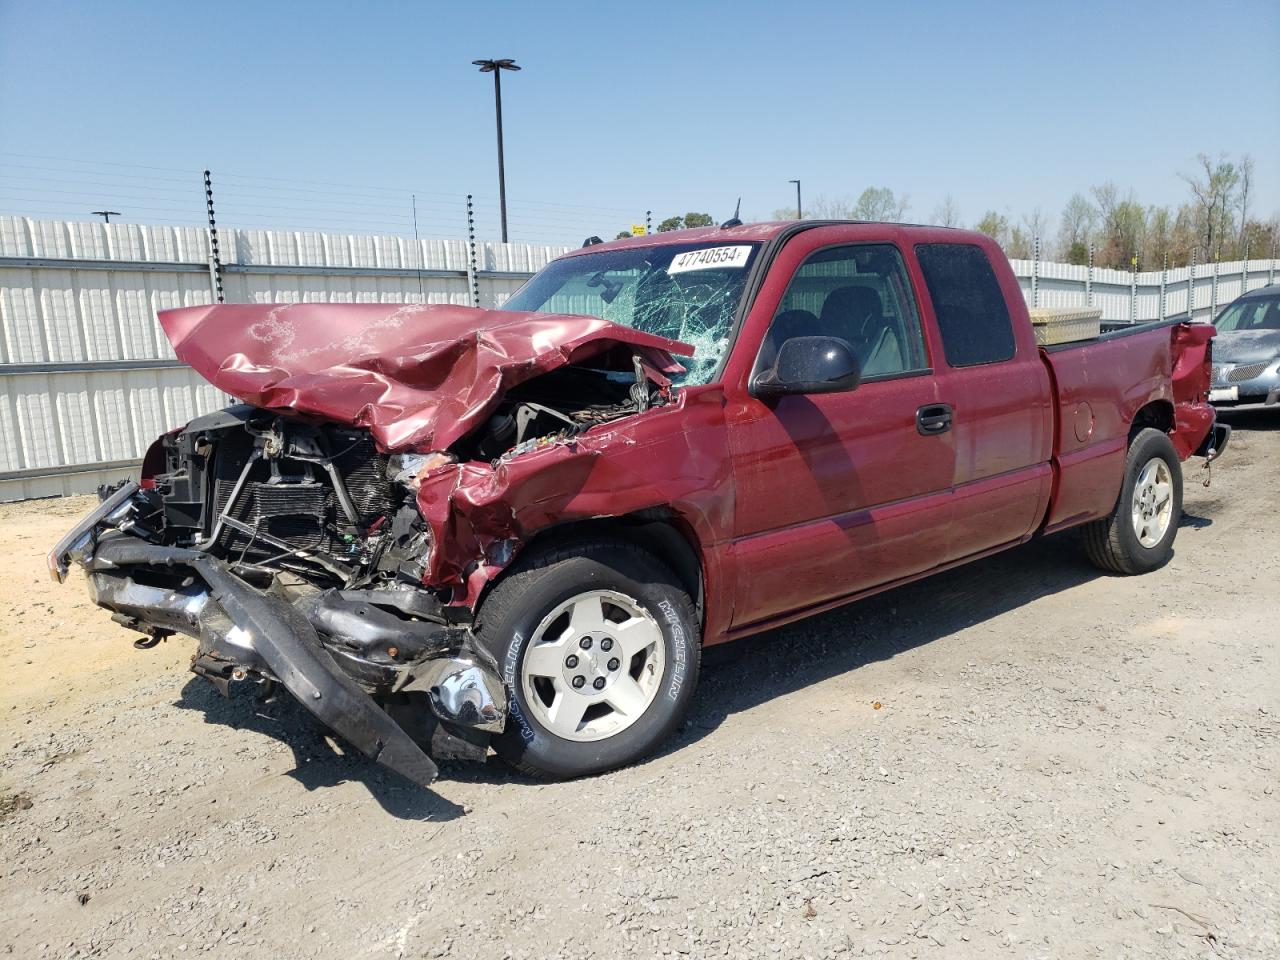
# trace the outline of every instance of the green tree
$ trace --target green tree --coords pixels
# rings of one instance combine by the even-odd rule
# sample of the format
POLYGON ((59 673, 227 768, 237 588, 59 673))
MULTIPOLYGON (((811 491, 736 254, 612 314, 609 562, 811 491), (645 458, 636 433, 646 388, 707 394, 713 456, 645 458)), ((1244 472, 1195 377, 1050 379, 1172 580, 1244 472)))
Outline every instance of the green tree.
POLYGON ((1146 219, 1139 256, 1141 262, 1151 269, 1161 269, 1167 257, 1171 259, 1175 214, 1169 207, 1150 206, 1146 213, 1146 219))
POLYGON ((629 238, 633 236, 632 232, 629 229, 620 231, 616 236, 615 239, 624 239, 629 238))
POLYGON ((705 213, 690 212, 682 216, 674 216, 661 221, 657 227, 657 232, 665 232, 696 227, 711 226, 715 223, 710 215, 705 213))
POLYGON ((1009 235, 1004 247, 1006 255, 1011 258, 1024 260, 1031 259, 1033 251, 1032 252, 1033 239, 1025 229, 1019 226, 1011 226, 1009 235))
POLYGON ((991 237, 1003 246, 1009 241, 1009 220, 994 210, 988 210, 975 225, 974 229, 991 237))
POLYGON ((908 196, 896 197, 891 189, 886 187, 868 187, 858 198, 850 214, 853 219, 871 221, 901 222, 909 205, 908 196))
POLYGON ((1239 256, 1242 260, 1247 252, 1249 259, 1262 258, 1275 258, 1280 244, 1280 215, 1275 215, 1267 223, 1255 219, 1247 221, 1243 228, 1244 236, 1239 256))

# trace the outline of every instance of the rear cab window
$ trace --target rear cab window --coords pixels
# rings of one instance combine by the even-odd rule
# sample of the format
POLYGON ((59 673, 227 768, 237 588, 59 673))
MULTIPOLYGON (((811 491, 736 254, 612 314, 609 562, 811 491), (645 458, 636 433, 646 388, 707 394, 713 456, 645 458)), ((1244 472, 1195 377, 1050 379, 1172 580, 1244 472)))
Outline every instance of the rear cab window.
POLYGON ((928 243, 916 245, 915 250, 933 305, 947 363, 952 367, 977 366, 1011 360, 1016 352, 1015 337, 1006 301, 988 257, 982 247, 967 243, 928 243))

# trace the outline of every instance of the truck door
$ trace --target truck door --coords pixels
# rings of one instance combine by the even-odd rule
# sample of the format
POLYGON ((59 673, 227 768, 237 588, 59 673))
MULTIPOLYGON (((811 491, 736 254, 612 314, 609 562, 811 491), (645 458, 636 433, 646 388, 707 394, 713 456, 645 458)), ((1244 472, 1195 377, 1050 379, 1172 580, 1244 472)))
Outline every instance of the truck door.
POLYGON ((1013 275, 996 247, 1004 278, 998 277, 988 252, 975 243, 919 243, 914 249, 928 294, 926 313, 937 324, 943 355, 935 363, 938 402, 948 410, 955 451, 954 498, 947 559, 966 557, 1029 536, 1042 518, 1051 491, 1052 387, 1013 275), (1022 322, 1015 325, 1011 304, 1022 322))
POLYGON ((726 369, 726 398, 736 497, 733 549, 738 576, 735 593, 734 627, 749 628, 936 566, 946 548, 945 519, 955 460, 952 435, 919 430, 918 418, 938 403, 916 297, 900 246, 884 242, 884 227, 878 227, 878 242, 847 242, 861 232, 858 227, 814 227, 789 242, 778 255, 744 329, 743 338, 765 331, 758 353, 743 357, 737 379, 726 369), (862 366, 862 383, 852 392, 797 395, 762 400, 749 396, 750 373, 770 368, 784 339, 802 336, 834 336, 850 342, 862 366))

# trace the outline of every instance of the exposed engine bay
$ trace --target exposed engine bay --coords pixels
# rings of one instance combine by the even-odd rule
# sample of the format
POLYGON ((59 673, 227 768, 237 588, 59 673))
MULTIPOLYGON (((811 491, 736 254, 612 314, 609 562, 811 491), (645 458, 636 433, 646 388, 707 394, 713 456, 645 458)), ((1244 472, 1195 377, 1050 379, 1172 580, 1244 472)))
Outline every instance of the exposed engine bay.
POLYGON ((291 597, 305 598, 328 589, 388 591, 399 599, 383 603, 414 616, 439 608, 441 598, 423 588, 422 579, 430 538, 414 500, 418 477, 439 465, 467 460, 499 461, 573 437, 595 426, 665 403, 663 396, 645 377, 569 366, 513 388, 477 432, 458 441, 450 452, 380 454, 368 430, 293 419, 242 404, 196 420, 162 439, 164 466, 149 478, 140 498, 132 532, 155 543, 203 550, 231 564, 234 571, 260 586, 271 580, 291 597))

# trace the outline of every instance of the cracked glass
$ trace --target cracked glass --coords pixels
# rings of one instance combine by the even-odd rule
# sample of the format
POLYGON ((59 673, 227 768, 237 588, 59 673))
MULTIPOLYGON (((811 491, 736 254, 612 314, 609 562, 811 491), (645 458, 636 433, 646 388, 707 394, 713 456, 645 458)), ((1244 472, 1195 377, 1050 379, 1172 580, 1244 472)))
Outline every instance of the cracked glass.
POLYGON ((672 380, 683 385, 700 385, 710 381, 728 346, 734 320, 751 264, 758 253, 759 243, 712 243, 702 242, 625 248, 567 257, 549 264, 505 303, 501 309, 595 316, 637 330, 685 342, 696 348, 693 357, 679 360, 688 369, 672 380))

